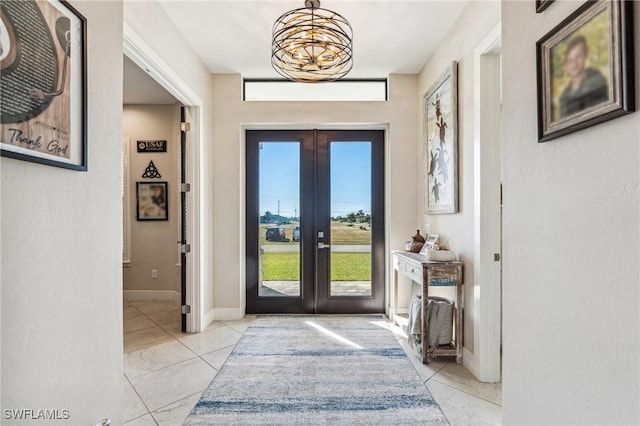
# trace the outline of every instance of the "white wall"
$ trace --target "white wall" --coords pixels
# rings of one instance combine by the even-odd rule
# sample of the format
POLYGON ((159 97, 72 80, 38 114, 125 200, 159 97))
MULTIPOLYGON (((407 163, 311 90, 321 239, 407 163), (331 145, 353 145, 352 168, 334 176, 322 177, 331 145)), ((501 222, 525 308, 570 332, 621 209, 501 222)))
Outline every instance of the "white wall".
POLYGON ((137 291, 181 292, 180 283, 180 269, 177 265, 180 261, 178 247, 180 220, 180 193, 178 173, 178 161, 180 138, 180 105, 124 105, 123 110, 123 136, 130 138, 130 176, 129 193, 131 209, 130 214, 131 234, 131 266, 123 268, 125 298, 129 295, 134 299, 140 295, 137 291), (138 221, 136 214, 136 182, 166 181, 168 186, 168 221, 138 221), (136 146, 137 140, 167 140, 167 153, 138 153, 136 146), (141 178, 151 160, 162 177, 155 179, 141 178), (158 278, 152 278, 151 270, 158 270, 158 278))
POLYGON ((189 46, 158 3, 154 1, 125 1, 124 6, 124 20, 141 38, 189 87, 202 100, 200 129, 204 143, 200 148, 199 156, 200 166, 200 187, 192 189, 199 192, 200 223, 194 225, 200 239, 199 243, 203 261, 200 265, 201 295, 203 319, 204 323, 212 319, 209 314, 213 308, 213 297, 212 293, 213 283, 212 259, 213 231, 212 227, 214 215, 212 193, 213 172, 211 165, 213 161, 213 147, 211 134, 212 124, 212 86, 211 75, 205 66, 189 46))
MULTIPOLYGON (((2 409, 68 409, 71 419, 50 422, 38 420, 38 424, 92 425, 101 418, 109 417, 115 425, 122 423, 122 300, 121 245, 122 214, 120 192, 121 125, 122 103, 122 3, 117 1, 89 2, 72 0, 71 4, 87 18, 88 86, 88 172, 77 172, 4 158, 0 159, 2 192, 2 321, 2 409)), ((15 422, 5 419, 3 411, 3 424, 34 424, 33 420, 15 422)))
MULTIPOLYGON (((423 159, 423 96, 453 61, 458 61, 458 144, 459 214, 424 215, 424 200, 427 190, 423 178, 425 165, 421 162, 419 177, 421 179, 418 194, 416 226, 422 229, 425 223, 430 223, 432 233, 439 234, 444 242, 451 241, 451 248, 459 253, 460 259, 464 264, 464 347, 474 353, 474 333, 475 319, 473 315, 474 289, 474 123, 474 49, 500 21, 500 3, 493 1, 476 1, 469 4, 459 19, 429 60, 419 75, 418 90, 419 95, 418 108, 421 117, 419 124, 418 158, 423 159)), ((455 299, 455 291, 448 294, 438 293, 455 299)))
POLYGON ((387 215, 389 242, 388 249, 400 249, 415 231, 417 201, 415 197, 416 189, 419 184, 417 171, 418 163, 415 152, 418 113, 415 108, 417 90, 416 76, 392 75, 389 83, 390 97, 388 102, 243 102, 241 95, 242 81, 239 75, 213 75, 214 108, 213 113, 213 196, 216 202, 213 212, 215 234, 213 250, 214 289, 213 298, 216 318, 234 315, 241 315, 244 304, 244 260, 245 256, 244 219, 245 192, 244 181, 244 126, 255 128, 285 128, 378 127, 388 125, 387 140, 387 215))
MULTIPOLYGON (((537 143, 535 42, 582 4, 574 1, 556 1, 543 14, 536 14, 531 2, 502 2, 503 29, 504 157, 504 270, 503 419, 505 424, 639 424, 639 267, 639 152, 640 116, 638 112, 541 144, 537 143)), ((640 99, 640 84, 637 71, 640 67, 640 7, 635 8, 636 99, 640 99)))

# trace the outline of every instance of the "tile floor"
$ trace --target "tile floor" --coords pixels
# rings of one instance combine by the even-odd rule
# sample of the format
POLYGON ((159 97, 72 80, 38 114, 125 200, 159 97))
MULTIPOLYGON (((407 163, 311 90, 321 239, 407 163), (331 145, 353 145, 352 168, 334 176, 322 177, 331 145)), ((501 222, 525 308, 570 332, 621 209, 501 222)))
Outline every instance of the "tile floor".
MULTIPOLYGON (((170 302, 152 302, 132 301, 124 303, 124 421, 127 426, 169 426, 181 425, 201 395, 223 364, 244 332, 253 320, 252 315, 238 321, 215 321, 200 334, 185 334, 180 331, 179 303, 170 302)), ((445 358, 433 360, 429 365, 422 365, 417 355, 409 352, 406 337, 400 328, 382 320, 379 324, 392 330, 408 354, 417 371, 452 425, 495 425, 501 423, 501 384, 481 384, 462 366, 445 358)))

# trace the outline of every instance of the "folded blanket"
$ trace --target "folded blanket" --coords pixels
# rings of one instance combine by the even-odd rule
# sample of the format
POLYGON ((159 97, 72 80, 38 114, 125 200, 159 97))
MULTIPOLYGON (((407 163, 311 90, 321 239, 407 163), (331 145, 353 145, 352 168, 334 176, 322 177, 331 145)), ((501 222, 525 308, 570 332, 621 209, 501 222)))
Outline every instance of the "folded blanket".
MULTIPOLYGON (((436 346, 450 344, 453 336, 453 314, 454 302, 448 299, 439 297, 429 297, 429 302, 427 306, 427 313, 429 321, 429 334, 427 337, 427 343, 429 348, 435 348, 436 346)), ((409 318, 407 330, 409 344, 420 356, 422 353, 422 297, 415 293, 411 298, 409 308, 409 318)))
POLYGON ((420 355, 422 352, 422 296, 415 294, 411 298, 409 308, 409 315, 408 328, 407 332, 409 345, 420 355))

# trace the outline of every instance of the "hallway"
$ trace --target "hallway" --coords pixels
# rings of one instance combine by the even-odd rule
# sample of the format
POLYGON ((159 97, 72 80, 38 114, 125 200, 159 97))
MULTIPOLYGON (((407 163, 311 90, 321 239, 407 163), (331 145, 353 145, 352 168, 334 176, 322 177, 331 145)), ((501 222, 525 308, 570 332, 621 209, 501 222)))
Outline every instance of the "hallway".
MULTIPOLYGON (((179 303, 170 301, 154 302, 124 301, 124 375, 123 379, 124 401, 124 421, 127 425, 172 426, 181 424, 198 400, 201 394, 216 375, 246 329, 252 324, 253 316, 248 316, 239 321, 215 321, 200 334, 188 334, 180 332, 179 303)), ((417 356, 409 352, 409 358, 451 424, 457 425, 501 424, 501 384, 486 384, 478 382, 463 366, 446 359, 437 359, 427 366, 421 364, 417 356)), ((405 334, 397 327, 387 323, 405 350, 409 351, 405 334)))

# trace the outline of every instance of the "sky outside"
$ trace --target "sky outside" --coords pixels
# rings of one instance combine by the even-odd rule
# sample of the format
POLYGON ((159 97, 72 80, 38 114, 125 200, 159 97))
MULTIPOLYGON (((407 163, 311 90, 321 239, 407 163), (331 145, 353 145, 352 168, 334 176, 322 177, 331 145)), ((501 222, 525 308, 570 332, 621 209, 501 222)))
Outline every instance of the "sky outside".
MULTIPOLYGON (((331 216, 333 217, 363 210, 366 214, 371 212, 371 144, 366 142, 335 142, 330 145, 331 159, 331 216)), ((287 217, 299 216, 300 172, 300 145, 296 142, 267 142, 261 144, 260 155, 260 216, 269 211, 273 214, 278 214, 278 199, 280 202, 280 215, 287 217)))

